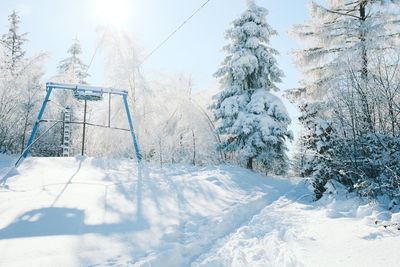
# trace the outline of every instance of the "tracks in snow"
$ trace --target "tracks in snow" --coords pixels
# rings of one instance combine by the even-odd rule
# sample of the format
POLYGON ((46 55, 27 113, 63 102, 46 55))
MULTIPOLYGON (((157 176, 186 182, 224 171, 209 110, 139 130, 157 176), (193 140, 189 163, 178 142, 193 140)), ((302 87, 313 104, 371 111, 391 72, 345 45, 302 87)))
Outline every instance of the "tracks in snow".
MULTIPOLYGON (((147 257, 143 258, 137 263, 138 265, 163 266, 187 266, 191 264, 194 266, 201 265, 202 259, 210 254, 216 247, 221 246, 231 237, 254 220, 266 206, 271 205, 285 192, 276 188, 270 187, 264 192, 258 191, 225 211, 222 215, 215 218, 205 218, 195 221, 191 220, 185 221, 186 218, 181 218, 180 224, 175 231, 164 236, 165 240, 174 241, 169 243, 161 249, 157 249, 163 253, 150 253, 147 257)), ((179 186, 174 182, 172 178, 167 175, 162 178, 162 182, 175 197, 176 204, 179 208, 179 212, 183 214, 187 207, 188 203, 182 191, 179 190, 179 186)), ((154 188, 154 185, 148 185, 148 188, 154 188)))
POLYGON ((304 266, 299 255, 301 248, 297 245, 303 240, 310 240, 310 238, 303 235, 302 228, 298 226, 307 224, 307 217, 303 214, 299 214, 299 210, 307 206, 300 203, 295 203, 295 193, 291 191, 269 204, 265 206, 255 214, 246 222, 241 226, 232 230, 231 234, 224 237, 216 241, 214 246, 200 255, 196 260, 192 262, 192 266, 250 266, 292 266, 304 266))

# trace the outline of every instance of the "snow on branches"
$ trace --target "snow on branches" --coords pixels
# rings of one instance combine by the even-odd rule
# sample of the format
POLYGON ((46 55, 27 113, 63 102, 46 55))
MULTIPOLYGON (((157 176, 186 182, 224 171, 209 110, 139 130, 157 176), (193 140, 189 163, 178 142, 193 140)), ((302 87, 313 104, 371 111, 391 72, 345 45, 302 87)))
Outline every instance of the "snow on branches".
POLYGON ((291 138, 291 134, 287 129, 290 122, 287 112, 280 99, 270 92, 280 91, 276 84, 280 82, 284 74, 278 67, 274 56, 279 53, 269 45, 271 36, 278 34, 268 24, 265 18, 268 13, 266 9, 256 5, 254 1, 248 1, 248 9, 232 22, 232 27, 226 31, 226 38, 231 42, 224 49, 228 54, 215 76, 219 78, 223 88, 221 92, 214 97, 215 102, 211 107, 214 111, 215 120, 219 122, 218 133, 226 137, 218 147, 225 152, 238 152, 238 157, 247 161, 247 168, 253 168, 253 160, 259 162, 267 169, 281 174, 286 168, 286 150, 285 140, 291 138))

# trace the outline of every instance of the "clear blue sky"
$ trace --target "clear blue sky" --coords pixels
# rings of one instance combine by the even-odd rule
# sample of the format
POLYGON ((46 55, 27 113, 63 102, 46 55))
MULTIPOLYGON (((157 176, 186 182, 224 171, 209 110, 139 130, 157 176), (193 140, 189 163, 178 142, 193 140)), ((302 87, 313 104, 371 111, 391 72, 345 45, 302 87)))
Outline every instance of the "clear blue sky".
MULTIPOLYGON (((96 46, 97 35, 95 30, 97 26, 110 23, 113 27, 131 32, 136 36, 138 42, 148 53, 197 8, 206 0, 52 0, 2 0, 0 6, 0 17, 1 33, 7 32, 7 15, 14 9, 18 10, 22 18, 21 32, 29 32, 28 37, 30 41, 26 46, 29 54, 45 51, 52 53, 46 68, 49 76, 55 74, 57 62, 64 58, 73 38, 77 35, 81 42, 84 53, 83 57, 86 62, 90 61, 96 46), (114 3, 123 7, 111 11, 106 15, 108 6, 114 3), (115 22, 115 17, 119 12, 121 17, 115 22)), ((218 67, 225 54, 220 49, 226 44, 223 35, 229 24, 245 7, 245 0, 213 0, 199 13, 163 47, 148 60, 144 66, 147 69, 156 69, 172 73, 177 72, 184 72, 191 73, 197 84, 199 90, 207 88, 215 84, 212 74, 218 67)), ((307 19, 308 13, 305 4, 308 0, 258 0, 259 4, 269 9, 270 13, 268 19, 270 24, 279 32, 279 36, 273 39, 273 46, 281 52, 279 59, 280 67, 285 70, 286 77, 282 89, 296 86, 299 78, 298 72, 291 62, 287 52, 292 49, 298 47, 298 42, 288 36, 287 32, 293 24, 300 23, 307 19)), ((90 71, 92 75, 90 82, 94 84, 101 84, 103 80, 102 63, 101 56, 97 55, 90 71)))
MULTIPOLYGON (((30 55, 40 52, 50 52, 51 57, 46 66, 46 78, 56 74, 56 66, 59 61, 66 57, 66 52, 75 36, 80 39, 84 54, 83 59, 88 63, 93 54, 98 37, 96 33, 97 26, 107 24, 120 30, 125 30, 134 34, 138 43, 144 48, 145 52, 149 52, 206 0, 48 0, 1 0, 0 9, 0 18, 1 34, 7 31, 7 16, 14 9, 19 11, 22 18, 21 32, 29 32, 28 37, 30 41, 25 47, 30 55)), ((197 86, 197 90, 207 89, 217 84, 212 75, 217 69, 224 56, 222 48, 227 42, 223 37, 226 30, 233 19, 245 9, 245 0, 212 0, 209 4, 203 9, 168 42, 150 58, 144 65, 145 70, 155 69, 170 73, 183 72, 191 74, 197 86)), ((305 4, 309 0, 258 0, 258 3, 271 11, 267 21, 279 32, 279 36, 275 37, 272 44, 281 54, 278 59, 280 67, 284 70, 286 77, 281 87, 283 89, 296 87, 300 78, 299 71, 292 63, 288 53, 291 49, 298 48, 300 44, 286 34, 292 25, 304 22, 308 17, 308 11, 305 4)), ((90 83, 101 85, 103 81, 103 64, 101 55, 97 55, 90 70, 90 83)), ((288 107, 292 114, 294 107, 288 107)))

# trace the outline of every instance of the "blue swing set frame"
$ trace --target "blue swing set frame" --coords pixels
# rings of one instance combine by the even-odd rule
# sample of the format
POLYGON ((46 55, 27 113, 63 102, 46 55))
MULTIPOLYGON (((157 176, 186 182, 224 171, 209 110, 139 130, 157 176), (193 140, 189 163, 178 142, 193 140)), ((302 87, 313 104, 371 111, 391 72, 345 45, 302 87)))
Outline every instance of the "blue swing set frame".
POLYGON ((46 88, 47 92, 30 136, 24 151, 18 160, 15 165, 17 167, 21 159, 26 158, 29 154, 31 146, 35 143, 34 139, 37 132, 48 102, 49 102, 52 91, 56 89, 61 90, 69 90, 74 92, 75 96, 79 99, 79 97, 87 96, 96 100, 104 94, 114 95, 118 95, 123 98, 124 106, 126 113, 129 126, 129 130, 133 141, 133 146, 136 158, 140 162, 142 158, 140 154, 138 145, 137 140, 134 129, 131 114, 129 108, 127 97, 128 97, 128 92, 125 90, 119 90, 112 88, 98 87, 79 84, 70 84, 54 83, 50 82, 46 84, 46 88))

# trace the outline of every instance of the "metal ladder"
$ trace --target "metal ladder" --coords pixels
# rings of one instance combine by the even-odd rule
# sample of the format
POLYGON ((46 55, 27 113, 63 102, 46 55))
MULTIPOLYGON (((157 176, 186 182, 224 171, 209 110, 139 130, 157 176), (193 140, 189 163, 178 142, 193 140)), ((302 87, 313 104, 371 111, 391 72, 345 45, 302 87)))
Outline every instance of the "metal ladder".
POLYGON ((65 157, 69 157, 70 155, 70 147, 71 127, 71 110, 70 106, 67 106, 65 109, 63 121, 63 136, 62 147, 62 156, 65 157))

